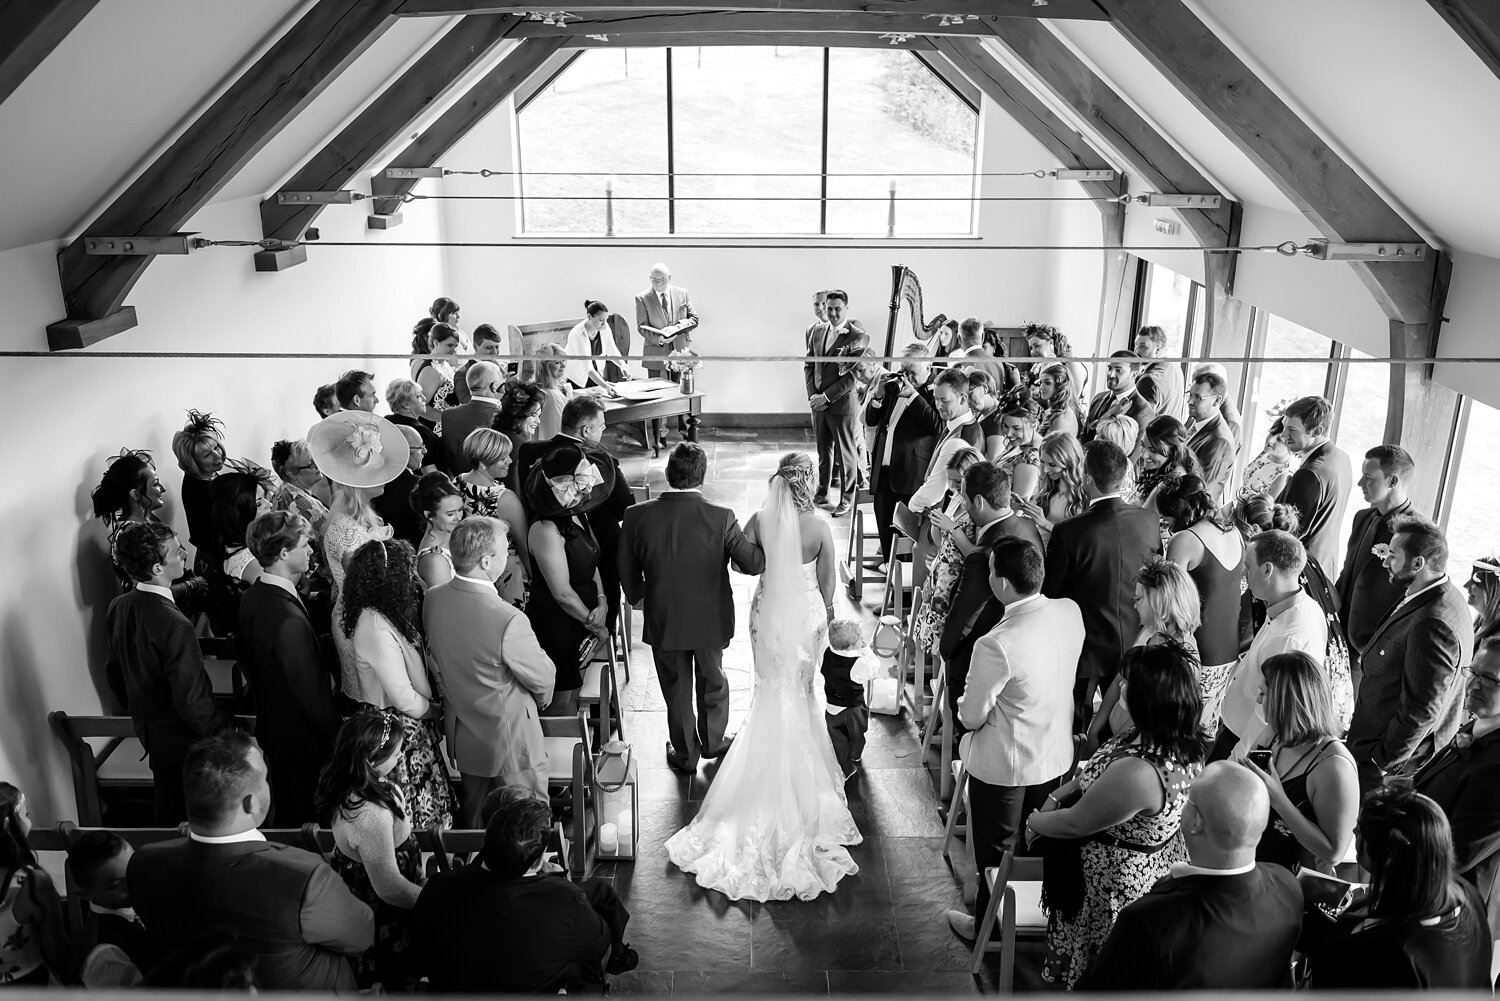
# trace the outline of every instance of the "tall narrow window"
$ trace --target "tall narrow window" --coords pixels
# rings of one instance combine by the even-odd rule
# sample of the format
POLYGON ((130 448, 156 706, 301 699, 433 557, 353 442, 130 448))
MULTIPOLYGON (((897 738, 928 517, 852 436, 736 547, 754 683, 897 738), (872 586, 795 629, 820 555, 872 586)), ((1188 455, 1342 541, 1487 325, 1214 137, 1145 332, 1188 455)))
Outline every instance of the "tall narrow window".
MULTIPOLYGON (((1500 492, 1500 450, 1494 446, 1500 439, 1500 410, 1477 401, 1470 401, 1468 417, 1461 450, 1456 460, 1458 464, 1453 496, 1448 512, 1446 530, 1450 550, 1449 569, 1456 580, 1465 580, 1470 560, 1488 558, 1500 552, 1500 534, 1495 525, 1495 498, 1500 492)), ((1441 448, 1433 448, 1431 456, 1417 456, 1417 461, 1440 461, 1441 448)))
POLYGON ((1289 402, 1301 397, 1323 395, 1327 388, 1329 363, 1281 362, 1279 358, 1331 358, 1334 341, 1320 334, 1270 313, 1261 313, 1264 324, 1253 353, 1262 359, 1251 364, 1251 388, 1247 398, 1251 401, 1251 411, 1246 415, 1248 452, 1253 455, 1258 452, 1272 422, 1266 411, 1281 401, 1289 402))

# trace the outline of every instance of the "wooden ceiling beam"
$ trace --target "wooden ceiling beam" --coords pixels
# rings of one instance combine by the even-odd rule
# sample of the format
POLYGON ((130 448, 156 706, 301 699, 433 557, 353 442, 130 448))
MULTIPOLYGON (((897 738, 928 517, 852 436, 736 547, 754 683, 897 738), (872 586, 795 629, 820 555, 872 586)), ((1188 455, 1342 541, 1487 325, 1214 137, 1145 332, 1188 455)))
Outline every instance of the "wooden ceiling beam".
POLYGON ((719 10, 692 11, 653 10, 632 12, 599 12, 560 24, 548 24, 543 21, 522 20, 510 37, 542 37, 597 34, 626 35, 677 32, 846 32, 872 34, 888 33, 987 36, 992 32, 987 20, 962 21, 943 26, 940 18, 914 15, 849 13, 820 13, 719 10))
MULTIPOLYGON (((1223 195, 1176 147, 1040 22, 1019 19, 1008 19, 995 27, 995 37, 1023 63, 1059 101, 1068 106, 1122 157, 1128 170, 1159 192, 1178 194, 1216 193, 1223 195)), ((1226 194, 1224 203, 1218 210, 1179 209, 1184 224, 1203 247, 1230 247, 1231 208, 1226 194)))
MULTIPOLYGON (((400 168, 434 167, 444 154, 547 62, 562 46, 562 38, 534 38, 522 40, 456 102, 385 166, 400 168)), ((389 179, 382 170, 372 178, 373 211, 376 216, 392 217, 399 209, 401 197, 410 192, 418 182, 413 179, 389 179)))
POLYGON ((602 40, 593 36, 552 36, 566 48, 577 49, 600 48, 750 46, 870 48, 892 48, 913 51, 932 51, 935 45, 927 36, 909 35, 898 41, 871 34, 852 33, 776 32, 724 32, 657 33, 617 36, 605 36, 602 40))
MULTIPOLYGON (((1035 6, 1032 0, 723 0, 712 4, 713 10, 724 10, 826 13, 973 15, 981 18, 1014 17, 1031 18, 1104 20, 1107 16, 1090 0, 1051 0, 1043 6, 1035 6)), ((397 13, 401 16, 447 16, 476 13, 525 13, 533 11, 565 10, 576 14, 590 11, 703 10, 706 5, 685 0, 578 0, 550 5, 538 3, 496 2, 492 0, 406 0, 397 13)))
POLYGON ((99 0, 0 0, 0 103, 4 102, 14 91, 82 20, 99 0))
POLYGON ((1496 76, 1500 78, 1500 4, 1492 0, 1429 0, 1430 5, 1441 15, 1496 76))
MULTIPOLYGON (((280 188, 286 191, 338 191, 369 166, 382 149, 408 130, 423 111, 447 94, 465 72, 489 55, 519 22, 515 15, 474 15, 461 19, 363 110, 343 130, 300 167, 280 188)), ((282 205, 274 194, 260 203, 263 237, 287 242, 298 238, 326 206, 318 205, 282 205)), ((255 255, 258 269, 280 270, 265 266, 275 261, 274 250, 255 255)))
POLYGON ((99 257, 85 253, 85 236, 165 235, 178 231, 341 71, 392 24, 398 0, 319 0, 152 163, 59 256, 59 268, 67 319, 48 326, 49 343, 54 350, 79 347, 119 331, 119 322, 102 322, 121 310, 124 300, 154 256, 99 257))
MULTIPOLYGON (((1425 243, 1423 237, 1333 150, 1180 0, 1095 0, 1109 14, 1118 30, 1281 190, 1314 225, 1321 236, 1335 241, 1425 243)), ((1421 263, 1351 263, 1387 315, 1405 322, 1428 322, 1434 312, 1436 251, 1432 249, 1421 263)))

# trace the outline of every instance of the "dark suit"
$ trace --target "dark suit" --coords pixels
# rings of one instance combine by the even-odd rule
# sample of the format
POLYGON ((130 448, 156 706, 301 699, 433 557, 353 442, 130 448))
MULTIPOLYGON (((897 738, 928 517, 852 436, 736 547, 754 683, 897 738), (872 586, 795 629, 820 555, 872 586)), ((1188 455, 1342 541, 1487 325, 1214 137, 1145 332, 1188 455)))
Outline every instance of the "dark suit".
POLYGON ((870 457, 874 513, 883 556, 888 556, 893 532, 893 515, 897 503, 907 502, 924 480, 937 441, 944 429, 944 423, 937 413, 932 400, 930 385, 919 386, 896 417, 898 395, 894 385, 887 385, 879 398, 871 397, 865 412, 865 424, 877 429, 870 457), (888 441, 891 447, 889 465, 883 463, 888 441))
POLYGON ((1400 601, 1405 589, 1403 585, 1393 583, 1382 561, 1371 552, 1376 545, 1389 544, 1393 536, 1390 525, 1391 518, 1412 511, 1409 500, 1383 517, 1373 506, 1357 512, 1354 518, 1341 571, 1336 584, 1339 618, 1345 629, 1354 660, 1364 653, 1374 632, 1384 618, 1400 601))
POLYGON ((1188 447, 1195 455, 1203 471, 1202 477, 1214 502, 1220 505, 1228 502, 1227 489, 1234 470, 1237 447, 1234 435, 1221 415, 1217 412, 1213 418, 1194 431, 1189 440, 1188 447))
MULTIPOLYGON (((833 464, 837 463, 843 471, 843 491, 849 497, 859 474, 855 426, 858 411, 856 390, 855 363, 851 362, 808 362, 804 364, 805 389, 809 398, 822 393, 827 399, 827 406, 811 411, 818 458, 818 493, 826 494, 830 481, 833 464)), ((865 338, 856 321, 848 320, 836 332, 826 323, 814 323, 807 331, 807 353, 809 357, 823 355, 858 356, 858 343, 865 338)))
POLYGON ((1004 612, 1004 606, 995 597, 989 585, 989 547, 1004 537, 1019 538, 1031 543, 1041 556, 1046 551, 1038 528, 1029 517, 1013 513, 985 526, 976 536, 976 546, 964 559, 941 634, 939 649, 945 663, 947 698, 956 730, 955 738, 967 730, 959 721, 958 701, 964 692, 975 642, 998 624, 1004 612))
POLYGON ((952 366, 960 369, 971 368, 989 373, 994 381, 994 390, 997 397, 1003 396, 1006 392, 1019 384, 1019 378, 1013 366, 997 359, 994 355, 980 346, 961 355, 953 355, 950 362, 952 366))
POLYGON ((1471 616, 1464 594, 1447 579, 1393 610, 1375 631, 1361 660, 1362 678, 1346 743, 1359 769, 1362 793, 1380 785, 1380 771, 1416 771, 1453 737, 1462 720, 1463 668, 1472 661, 1473 639, 1471 616))
POLYGON ((1455 851, 1456 870, 1475 887, 1488 902, 1491 929, 1495 928, 1500 917, 1500 895, 1497 891, 1496 878, 1500 871, 1500 731, 1493 731, 1476 739, 1472 737, 1473 723, 1467 723, 1457 733, 1468 738, 1469 747, 1459 747, 1452 741, 1415 775, 1414 790, 1431 798, 1442 808, 1450 823, 1455 851))
POLYGON ((111 659, 120 666, 136 733, 148 753, 152 771, 157 825, 171 827, 186 819, 181 770, 191 743, 227 727, 231 720, 215 703, 193 626, 171 600, 135 587, 112 600, 105 618, 111 659))
POLYGON ((477 862, 434 876, 425 886, 412 913, 414 955, 418 972, 426 974, 435 993, 555 993, 571 982, 603 980, 603 960, 629 917, 606 881, 591 879, 577 885, 558 875, 499 876, 477 862))
POLYGON ((1301 890, 1288 869, 1262 863, 1246 874, 1169 876, 1160 880, 1146 895, 1127 905, 1119 914, 1105 943, 1075 987, 1077 991, 1240 990, 1277 990, 1291 987, 1291 955, 1301 930, 1304 903, 1301 890))
POLYGON ((1341 540, 1338 536, 1345 508, 1353 486, 1352 469, 1349 456, 1330 441, 1310 451, 1284 487, 1277 501, 1293 505, 1299 512, 1298 535, 1310 555, 1324 568, 1338 565, 1341 540))
MULTIPOLYGON (((606 501, 588 513, 585 517, 599 547, 599 570, 609 607, 608 623, 612 629, 618 618, 620 606, 620 573, 617 558, 621 520, 626 510, 635 503, 635 496, 615 457, 599 446, 599 450, 614 467, 615 477, 612 492, 606 501)), ((512 465, 519 487, 517 492, 524 502, 524 487, 529 470, 556 443, 581 440, 564 432, 553 438, 522 443, 512 465)))
POLYGON ((423 421, 405 415, 392 413, 386 419, 395 425, 414 428, 421 438, 425 452, 424 466, 431 465, 437 471, 450 472, 443 440, 423 421))
POLYGON ((1134 579, 1146 558, 1161 553, 1161 532, 1158 514, 1113 497, 1097 501, 1084 513, 1056 524, 1047 548, 1043 593, 1050 597, 1069 597, 1077 602, 1083 614, 1086 639, 1078 667, 1078 683, 1075 692, 1075 714, 1080 725, 1086 722, 1094 690, 1114 677, 1122 654, 1134 642, 1141 625, 1134 608, 1134 579))
POLYGON ((722 747, 728 720, 729 686, 722 669, 722 653, 734 635, 735 613, 727 567, 730 562, 741 573, 758 574, 764 571, 764 552, 746 539, 732 510, 708 503, 699 492, 671 491, 627 510, 621 529, 617 556, 624 594, 643 614, 643 641, 651 646, 667 709, 669 736, 680 767, 694 768, 703 750, 713 753, 722 747), (693 715, 696 691, 698 718, 693 715))
POLYGON ((500 412, 498 401, 486 398, 477 398, 456 407, 451 407, 441 412, 438 424, 438 432, 443 445, 443 457, 450 475, 457 476, 472 470, 474 464, 464 456, 463 446, 471 431, 482 428, 495 428, 500 412))
POLYGON ((417 474, 406 468, 392 481, 385 485, 380 495, 371 500, 372 509, 392 528, 393 538, 407 541, 415 548, 419 547, 426 525, 411 505, 411 496, 418 479, 417 474))
POLYGON ((236 637, 240 661, 249 680, 257 714, 256 736, 266 759, 273 798, 272 817, 276 826, 291 828, 318 821, 312 800, 319 772, 330 757, 341 723, 329 684, 331 672, 326 648, 320 644, 301 600, 283 588, 260 579, 241 598, 236 637))
POLYGON ((1157 416, 1157 412, 1138 390, 1133 388, 1122 410, 1117 404, 1115 393, 1106 389, 1096 394, 1091 400, 1084 425, 1079 436, 1080 443, 1094 439, 1097 424, 1107 417, 1115 413, 1123 413, 1135 419, 1139 425, 1138 434, 1144 436, 1147 425, 1157 416))
POLYGON ((237 934, 239 944, 255 958, 256 984, 262 990, 332 990, 352 993, 358 988, 346 957, 363 953, 374 941, 374 922, 370 908, 354 897, 337 874, 317 855, 294 847, 262 841, 206 844, 184 838, 145 846, 132 857, 127 872, 132 904, 159 946, 166 952, 178 950, 208 928, 225 925, 237 934))

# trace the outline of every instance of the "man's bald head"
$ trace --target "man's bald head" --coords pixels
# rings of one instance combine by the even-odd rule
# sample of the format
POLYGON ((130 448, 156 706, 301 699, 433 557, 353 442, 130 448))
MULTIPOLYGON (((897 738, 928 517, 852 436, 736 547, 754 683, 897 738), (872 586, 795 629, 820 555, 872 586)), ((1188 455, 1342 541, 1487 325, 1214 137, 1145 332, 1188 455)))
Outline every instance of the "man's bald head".
POLYGON ((1222 867, 1226 856, 1247 853, 1251 861, 1269 819, 1269 798, 1264 783, 1246 766, 1228 761, 1220 761, 1209 765, 1193 782, 1189 794, 1189 801, 1196 815, 1186 831, 1189 850, 1195 864, 1209 863, 1215 867, 1222 867), (1204 849, 1218 857, 1219 861, 1198 859, 1204 849))

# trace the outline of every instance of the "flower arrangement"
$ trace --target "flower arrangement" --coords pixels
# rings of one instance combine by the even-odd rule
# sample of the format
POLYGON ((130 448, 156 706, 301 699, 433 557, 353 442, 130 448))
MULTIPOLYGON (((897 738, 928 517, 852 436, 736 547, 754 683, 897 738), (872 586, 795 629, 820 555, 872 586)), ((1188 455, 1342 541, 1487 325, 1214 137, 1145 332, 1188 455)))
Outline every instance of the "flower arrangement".
POLYGON ((674 373, 681 374, 693 372, 701 363, 701 359, 699 353, 691 348, 685 348, 673 351, 669 353, 665 362, 666 369, 674 373))

